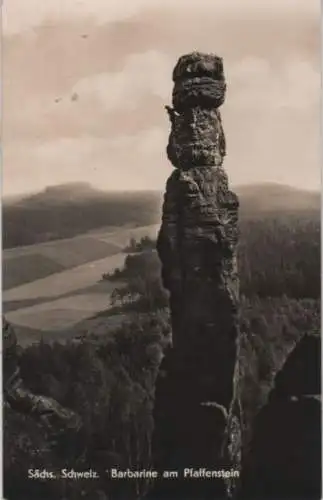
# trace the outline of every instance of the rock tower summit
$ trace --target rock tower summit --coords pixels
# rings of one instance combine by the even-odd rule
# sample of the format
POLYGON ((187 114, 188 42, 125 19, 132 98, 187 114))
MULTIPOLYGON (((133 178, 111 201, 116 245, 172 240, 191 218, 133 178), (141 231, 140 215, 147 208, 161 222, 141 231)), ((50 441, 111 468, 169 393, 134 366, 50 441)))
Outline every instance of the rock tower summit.
POLYGON ((183 478, 182 471, 188 468, 237 469, 240 461, 240 418, 237 388, 237 354, 239 343, 238 312, 239 286, 237 272, 236 248, 238 239, 238 197, 228 188, 228 177, 222 166, 227 149, 219 108, 225 101, 226 86, 222 59, 216 55, 194 52, 180 58, 173 71, 174 88, 172 98, 172 107, 166 106, 172 124, 166 154, 175 168, 167 182, 163 208, 162 222, 156 247, 162 264, 163 285, 169 291, 172 322, 172 346, 163 361, 156 389, 154 449, 157 469, 177 469, 180 477, 177 481, 162 481, 152 498, 181 498, 186 499, 223 498, 235 487, 232 480, 183 478))

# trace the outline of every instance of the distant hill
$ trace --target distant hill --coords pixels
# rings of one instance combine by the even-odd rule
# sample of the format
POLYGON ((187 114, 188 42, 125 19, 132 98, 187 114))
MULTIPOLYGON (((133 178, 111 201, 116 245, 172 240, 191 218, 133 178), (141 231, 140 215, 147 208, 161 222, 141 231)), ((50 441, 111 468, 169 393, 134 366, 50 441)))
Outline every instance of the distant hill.
MULTIPOLYGON (((3 248, 9 248, 76 236, 97 228, 108 226, 120 227, 127 224, 142 226, 159 223, 162 201, 162 193, 155 191, 131 192, 110 192, 99 190, 86 183, 73 183, 47 187, 42 192, 22 197, 3 198, 3 248)), ((320 214, 320 193, 297 189, 284 185, 269 183, 239 186, 234 189, 240 197, 241 211, 241 216, 261 216, 267 213, 277 212, 283 214, 304 212, 310 214, 320 214)))
POLYGON ((258 212, 298 212, 302 211, 309 212, 320 212, 321 200, 319 191, 310 191, 299 189, 285 185, 273 183, 262 183, 264 184, 244 185, 236 186, 235 190, 240 197, 241 209, 243 215, 254 214, 258 212))
POLYGON ((83 203, 90 200, 106 200, 108 195, 115 197, 116 193, 108 193, 93 187, 90 183, 82 182, 75 182, 73 183, 63 184, 46 187, 43 191, 26 196, 22 199, 20 199, 20 204, 25 206, 40 205, 59 205, 63 203, 78 204, 79 202, 83 203))
POLYGON ((74 183, 49 187, 40 193, 29 195, 14 202, 12 198, 3 200, 3 248, 10 248, 72 237, 103 226, 120 227, 126 225, 144 226, 156 223, 159 219, 161 200, 161 194, 157 192, 106 192, 93 188, 90 184, 82 183, 74 183))

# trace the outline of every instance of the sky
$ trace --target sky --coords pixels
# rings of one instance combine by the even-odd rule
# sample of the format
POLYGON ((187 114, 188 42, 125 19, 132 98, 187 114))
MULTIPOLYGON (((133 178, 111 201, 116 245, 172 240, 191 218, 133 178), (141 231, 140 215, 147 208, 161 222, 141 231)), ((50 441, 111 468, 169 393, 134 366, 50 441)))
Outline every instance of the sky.
POLYGON ((42 190, 47 185, 85 181, 105 190, 154 189, 162 190, 173 166, 167 161, 166 148, 170 127, 164 104, 171 104, 172 70, 179 56, 194 50, 218 53, 223 59, 228 88, 226 101, 221 109, 228 151, 224 166, 233 185, 268 182, 276 182, 309 189, 320 189, 320 0, 49 0, 3 0, 2 18, 3 34, 2 40, 3 108, 2 126, 3 166, 3 191, 5 195, 42 190))

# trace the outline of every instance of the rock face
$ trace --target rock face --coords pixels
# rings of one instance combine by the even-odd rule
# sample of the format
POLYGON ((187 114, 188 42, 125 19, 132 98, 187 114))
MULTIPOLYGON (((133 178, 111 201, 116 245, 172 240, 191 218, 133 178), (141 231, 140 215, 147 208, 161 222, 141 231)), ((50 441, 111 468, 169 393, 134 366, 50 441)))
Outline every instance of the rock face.
POLYGON ((234 487, 234 479, 183 479, 183 470, 189 468, 215 470, 239 468, 240 454, 240 407, 237 395, 238 305, 239 286, 237 272, 236 248, 238 237, 238 198, 229 188, 227 175, 222 167, 226 147, 219 106, 224 102, 226 89, 222 59, 214 55, 193 53, 180 58, 174 70, 173 108, 167 107, 171 122, 171 131, 167 148, 167 156, 176 169, 168 179, 164 198, 162 223, 157 242, 157 248, 162 264, 162 277, 165 288, 169 291, 172 320, 172 345, 162 364, 156 390, 154 447, 157 467, 160 471, 173 469, 179 472, 178 480, 163 480, 158 484, 151 498, 184 499, 224 498, 234 487))
POLYGON ((14 330, 4 317, 2 323, 3 355, 3 390, 4 402, 14 411, 30 416, 43 424, 54 444, 59 440, 66 439, 80 432, 82 425, 81 418, 71 410, 63 407, 54 399, 40 395, 33 394, 25 385, 21 377, 17 338, 14 330))
POLYGON ((321 340, 319 335, 305 335, 296 346, 287 359, 282 369, 276 377, 275 385, 270 395, 268 402, 259 413, 256 419, 250 455, 243 468, 241 491, 238 499, 253 500, 259 499, 274 500, 286 499, 293 500, 312 500, 321 498, 321 340))

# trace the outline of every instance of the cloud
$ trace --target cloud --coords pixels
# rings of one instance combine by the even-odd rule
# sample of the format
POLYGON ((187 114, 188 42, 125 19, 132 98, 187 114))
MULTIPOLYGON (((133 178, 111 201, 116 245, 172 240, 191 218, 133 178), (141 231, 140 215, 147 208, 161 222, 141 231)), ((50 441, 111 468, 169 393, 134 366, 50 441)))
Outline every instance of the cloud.
POLYGON ((144 100, 145 95, 150 94, 168 100, 171 94, 172 84, 170 77, 172 70, 172 60, 164 54, 151 50, 145 53, 130 55, 122 71, 114 73, 105 73, 99 74, 82 79, 72 88, 72 92, 75 92, 84 99, 97 99, 107 112, 113 109, 124 109, 135 110, 141 100, 144 100))
POLYGON ((308 111, 319 106, 320 96, 320 73, 310 62, 300 59, 292 59, 281 64, 273 66, 268 60, 253 57, 249 57, 244 59, 240 62, 228 68, 228 78, 230 83, 228 100, 229 104, 232 108, 249 111, 255 109, 261 110, 265 113, 278 111, 282 109, 289 109, 297 111, 308 111))
POLYGON ((36 137, 46 140, 55 139, 59 137, 71 138, 90 135, 98 137, 114 137, 119 135, 134 134, 144 129, 148 129, 154 125, 167 123, 164 104, 170 101, 172 83, 170 77, 173 61, 163 53, 152 50, 139 54, 132 54, 126 59, 123 67, 117 72, 108 72, 91 75, 79 80, 62 93, 56 93, 51 89, 46 88, 41 91, 27 92, 24 85, 19 92, 19 82, 12 90, 8 80, 6 88, 9 95, 9 101, 4 111, 5 120, 4 135, 6 142, 16 140, 30 138, 32 141, 36 137), (20 107, 23 101, 25 106, 20 107))
POLYGON ((29 188, 40 189, 48 183, 63 182, 77 179, 90 181, 104 187, 162 188, 166 177, 171 170, 165 151, 170 126, 163 106, 170 103, 172 69, 179 55, 195 49, 219 52, 224 58, 228 87, 227 100, 222 110, 228 143, 228 156, 225 164, 234 183, 269 180, 312 186, 319 185, 318 145, 319 141, 319 15, 317 2, 313 0, 273 0, 267 3, 256 0, 148 0, 79 0, 43 0, 5 0, 4 77, 4 165, 5 191, 23 191, 29 188), (76 92, 77 100, 71 98, 76 92), (34 30, 21 31, 30 27, 34 30))
POLYGON ((11 167, 4 170, 4 191, 11 192, 10 186, 15 186, 14 192, 28 191, 42 189, 43 185, 77 181, 89 181, 99 187, 103 187, 107 189, 155 189, 159 185, 163 185, 171 169, 167 161, 164 153, 167 140, 167 132, 157 127, 142 131, 132 136, 121 136, 112 139, 87 136, 68 139, 64 138, 46 141, 22 141, 7 145, 4 149, 4 163, 11 167), (26 165, 24 169, 20 169, 22 165, 26 165))
POLYGON ((209 15, 224 14, 239 16, 243 12, 257 16, 269 16, 274 12, 288 12, 292 14, 301 12, 319 15, 321 5, 315 0, 273 0, 265 3, 257 0, 216 0, 175 0, 129 0, 48 0, 41 2, 37 0, 4 0, 3 13, 3 26, 5 34, 12 33, 37 26, 44 23, 50 24, 83 17, 91 17, 99 23, 113 22, 128 18, 139 13, 145 9, 155 10, 168 9, 185 12, 189 11, 206 11, 209 15))
MULTIPOLYGON (((112 22, 129 17, 135 14, 142 8, 147 6, 149 0, 133 0, 129 2, 117 0, 110 0, 107 2, 103 0, 64 0, 47 0, 43 2, 36 0, 28 0, 28 2, 21 0, 4 0, 3 13, 3 26, 5 34, 15 33, 38 26, 44 23, 50 26, 57 23, 84 17, 91 17, 97 21, 112 22)), ((151 0, 153 4, 155 0, 151 0)))

